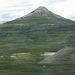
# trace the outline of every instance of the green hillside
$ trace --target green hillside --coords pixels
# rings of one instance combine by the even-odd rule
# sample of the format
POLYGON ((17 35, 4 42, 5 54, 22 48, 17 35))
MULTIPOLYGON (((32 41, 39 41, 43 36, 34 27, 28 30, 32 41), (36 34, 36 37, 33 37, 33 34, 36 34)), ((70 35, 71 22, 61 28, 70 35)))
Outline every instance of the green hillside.
POLYGON ((18 53, 21 52, 19 53, 25 52, 38 53, 36 54, 43 52, 49 52, 53 51, 51 52, 57 51, 62 48, 66 46, 75 46, 75 40, 74 42, 75 32, 75 22, 68 19, 66 19, 60 16, 55 14, 47 9, 48 8, 42 7, 38 7, 38 8, 27 15, 22 17, 9 22, 5 23, 1 25, 0 26, 0 55, 10 54, 14 53, 18 53))

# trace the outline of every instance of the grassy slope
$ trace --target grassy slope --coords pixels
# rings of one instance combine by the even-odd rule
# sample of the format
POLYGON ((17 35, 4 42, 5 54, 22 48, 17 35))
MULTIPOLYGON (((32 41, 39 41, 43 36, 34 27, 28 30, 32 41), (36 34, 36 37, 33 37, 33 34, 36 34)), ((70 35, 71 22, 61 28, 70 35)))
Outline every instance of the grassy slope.
POLYGON ((35 12, 35 11, 31 13, 31 14, 21 18, 17 19, 13 21, 11 21, 2 25, 0 25, 0 54, 10 54, 18 52, 31 52, 35 53, 36 51, 36 53, 51 51, 57 51, 62 48, 68 45, 72 45, 72 44, 74 45, 75 43, 72 41, 74 41, 75 31, 75 22, 72 21, 67 19, 56 17, 57 15, 55 16, 52 12, 48 11, 47 12, 43 10, 44 11, 38 12, 40 13, 35 12), (69 40, 72 40, 70 43, 69 40), (71 38, 72 36, 73 40, 71 38), (43 16, 44 15, 46 16, 43 16))

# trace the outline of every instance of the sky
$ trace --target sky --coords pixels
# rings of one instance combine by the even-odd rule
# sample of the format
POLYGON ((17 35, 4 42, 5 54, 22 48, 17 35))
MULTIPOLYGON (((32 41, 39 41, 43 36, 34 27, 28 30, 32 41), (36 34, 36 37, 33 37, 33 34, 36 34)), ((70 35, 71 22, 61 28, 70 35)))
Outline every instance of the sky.
POLYGON ((1 0, 0 3, 0 23, 3 23, 17 18, 25 15, 36 9, 37 7, 41 6, 45 6, 46 7, 51 11, 61 16, 75 21, 75 8, 74 10, 75 4, 75 0, 1 0))

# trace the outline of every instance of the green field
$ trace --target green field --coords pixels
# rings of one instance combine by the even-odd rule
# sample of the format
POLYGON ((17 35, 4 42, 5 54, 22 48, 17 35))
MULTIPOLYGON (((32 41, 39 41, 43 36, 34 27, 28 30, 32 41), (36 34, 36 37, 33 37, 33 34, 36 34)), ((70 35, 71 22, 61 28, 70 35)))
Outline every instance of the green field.
POLYGON ((20 56, 22 57, 18 56, 20 57, 11 58, 8 56, 3 57, 5 58, 0 58, 0 75, 74 75, 75 73, 75 64, 39 64, 37 63, 44 59, 43 55, 42 57, 40 56, 41 57, 31 55, 31 56, 24 57, 20 56))
POLYGON ((42 65, 38 64, 39 61, 43 59, 43 57, 39 57, 34 55, 29 55, 31 56, 17 56, 14 58, 9 57, 11 56, 5 56, 2 58, 0 58, 0 75, 41 75, 42 71, 42 65))

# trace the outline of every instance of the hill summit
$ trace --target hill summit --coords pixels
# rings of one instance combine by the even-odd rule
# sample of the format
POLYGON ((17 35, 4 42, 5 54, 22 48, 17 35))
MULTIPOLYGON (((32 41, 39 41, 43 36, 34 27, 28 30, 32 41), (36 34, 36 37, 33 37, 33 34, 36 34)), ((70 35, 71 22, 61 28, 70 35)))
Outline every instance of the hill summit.
POLYGON ((5 23, 1 25, 0 26, 0 35, 1 33, 0 38, 0 54, 5 54, 3 55, 8 54, 17 53, 30 52, 36 54, 36 53, 39 54, 43 52, 48 52, 53 51, 51 52, 57 51, 66 46, 75 46, 75 40, 74 42, 75 36, 75 22, 68 19, 62 17, 50 11, 46 8, 41 6, 42 7, 39 7, 33 11, 26 15, 22 17, 16 19, 12 21, 5 23))
POLYGON ((47 15, 47 17, 53 15, 55 17, 62 18, 62 17, 57 15, 54 13, 50 11, 45 7, 43 6, 39 6, 39 7, 30 13, 31 15, 31 13, 36 15, 37 17, 37 15, 44 16, 46 17, 47 15), (40 14, 41 14, 42 15, 40 15, 40 14))
POLYGON ((33 22, 31 23, 37 24, 38 23, 42 24, 46 23, 49 24, 60 24, 69 22, 73 22, 71 20, 67 19, 64 18, 50 11, 45 7, 43 6, 39 6, 38 8, 28 14, 23 16, 23 17, 18 18, 12 21, 8 22, 9 23, 14 22, 12 23, 16 23, 19 24, 17 23, 21 24, 25 23, 28 24, 30 20, 31 21, 33 22))
POLYGON ((32 13, 36 13, 45 12, 45 13, 50 11, 45 7, 43 6, 39 6, 38 8, 33 11, 32 12, 32 13))

